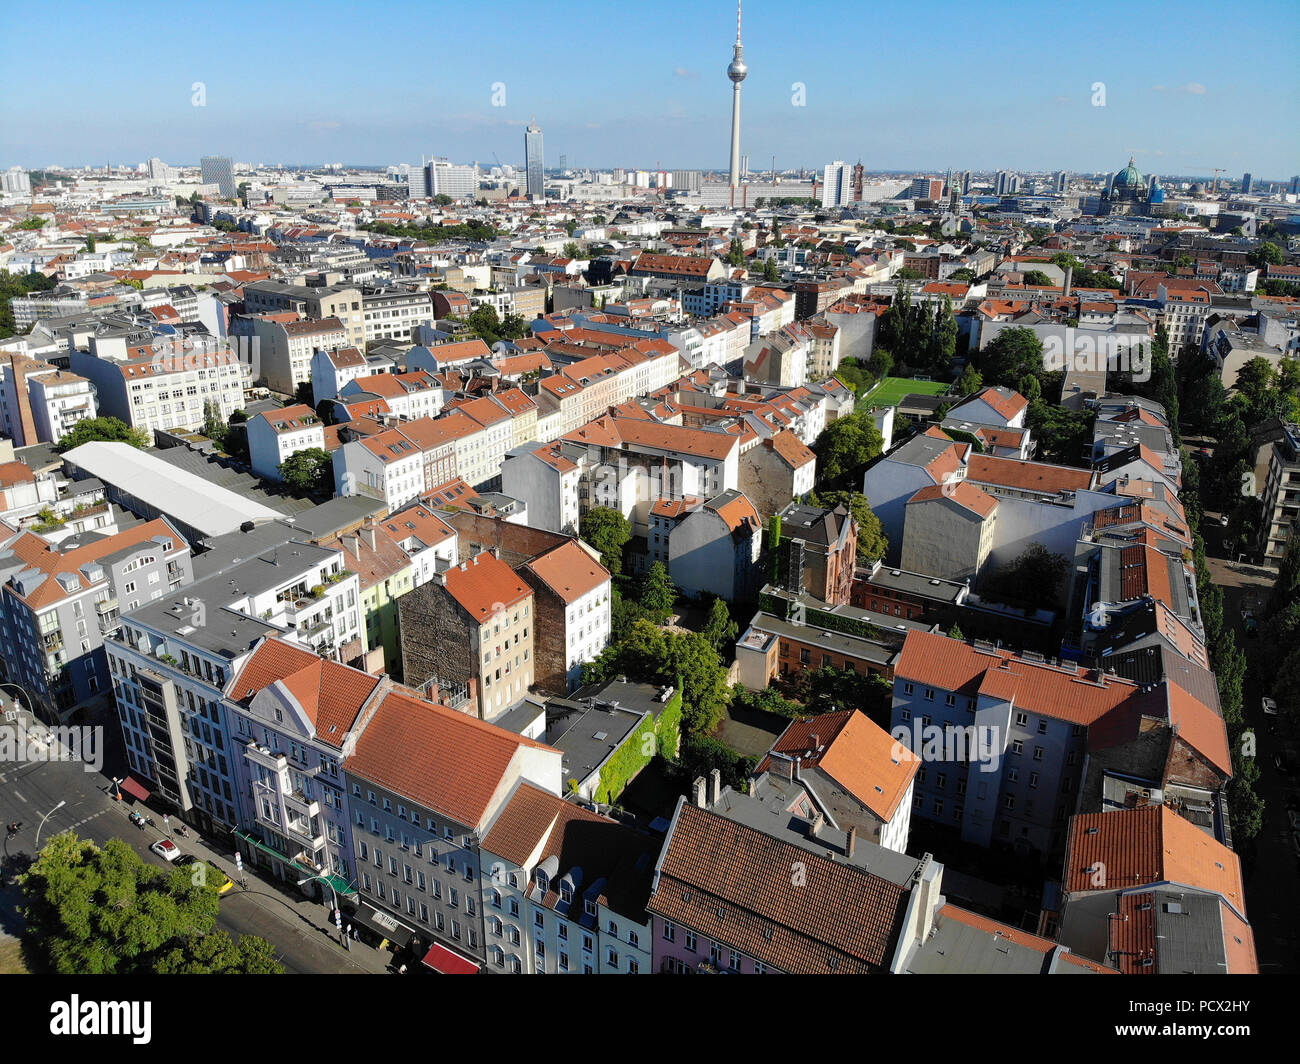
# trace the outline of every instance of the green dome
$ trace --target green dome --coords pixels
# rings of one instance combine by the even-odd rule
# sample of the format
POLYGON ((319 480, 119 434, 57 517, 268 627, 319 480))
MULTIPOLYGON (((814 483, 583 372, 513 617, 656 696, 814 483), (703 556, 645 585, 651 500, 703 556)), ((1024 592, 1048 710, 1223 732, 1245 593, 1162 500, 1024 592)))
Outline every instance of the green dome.
POLYGON ((1128 190, 1137 191, 1145 188, 1145 180, 1134 164, 1134 160, 1130 158, 1129 164, 1122 170, 1116 173, 1113 180, 1112 187, 1117 190, 1128 190))

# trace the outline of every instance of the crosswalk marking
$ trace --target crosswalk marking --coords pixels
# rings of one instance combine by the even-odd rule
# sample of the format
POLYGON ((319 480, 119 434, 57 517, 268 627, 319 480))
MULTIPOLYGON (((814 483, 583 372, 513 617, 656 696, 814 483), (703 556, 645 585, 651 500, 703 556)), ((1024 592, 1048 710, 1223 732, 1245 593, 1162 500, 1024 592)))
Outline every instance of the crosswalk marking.
POLYGON ((14 796, 25 803, 29 800, 19 792, 15 790, 12 792, 14 796))

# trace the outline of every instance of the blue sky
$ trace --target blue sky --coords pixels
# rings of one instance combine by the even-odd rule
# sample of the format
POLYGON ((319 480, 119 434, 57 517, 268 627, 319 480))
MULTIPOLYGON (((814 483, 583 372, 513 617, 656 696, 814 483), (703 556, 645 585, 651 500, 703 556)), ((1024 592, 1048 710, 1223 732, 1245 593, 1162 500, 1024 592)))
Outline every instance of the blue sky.
MULTIPOLYGON (((229 3, 69 3, 56 8, 11 4, 5 18, 11 63, 0 109, 0 165, 136 163, 155 155, 179 164, 217 153, 264 164, 418 162, 422 154, 483 163, 522 161, 523 128, 534 113, 545 134, 546 163, 608 167, 725 168, 731 91, 723 73, 734 40, 735 6, 725 0, 644 4, 496 0, 491 3, 229 3), (206 106, 191 105, 195 81, 205 84, 206 106), (493 84, 505 86, 505 107, 492 106, 493 84)), ((745 6, 742 144, 754 168, 824 165, 833 159, 863 162, 868 170, 1017 169, 1115 170, 1133 154, 1144 173, 1207 174, 1215 166, 1273 181, 1300 172, 1300 84, 1292 46, 1300 36, 1300 6, 1291 0, 1265 0, 1242 10, 1218 3, 971 3, 879 4, 750 0, 745 6), (795 82, 804 84, 806 106, 792 105, 795 82), (1105 106, 1092 106, 1096 82, 1105 84, 1105 106)))

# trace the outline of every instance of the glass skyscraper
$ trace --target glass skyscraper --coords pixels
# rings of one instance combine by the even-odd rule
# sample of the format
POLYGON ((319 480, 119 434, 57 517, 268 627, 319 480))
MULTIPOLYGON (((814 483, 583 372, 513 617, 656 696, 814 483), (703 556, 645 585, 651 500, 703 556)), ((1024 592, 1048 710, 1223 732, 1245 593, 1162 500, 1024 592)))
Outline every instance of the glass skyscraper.
POLYGON ((543 132, 531 121, 525 133, 526 192, 531 198, 539 200, 543 198, 544 186, 543 132))

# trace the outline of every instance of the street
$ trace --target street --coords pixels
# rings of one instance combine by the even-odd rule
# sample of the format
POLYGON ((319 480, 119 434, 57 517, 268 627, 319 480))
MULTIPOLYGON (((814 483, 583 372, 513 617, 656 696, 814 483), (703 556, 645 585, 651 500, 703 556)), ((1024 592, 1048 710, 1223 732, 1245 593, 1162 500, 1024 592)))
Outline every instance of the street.
MULTIPOLYGON (((158 827, 136 828, 128 819, 129 804, 112 799, 110 779, 125 776, 118 726, 110 721, 102 774, 87 770, 89 766, 73 761, 0 762, 0 821, 22 821, 18 835, 3 842, 3 885, 0 889, 0 935, 21 936, 23 919, 16 913, 22 897, 13 877, 19 863, 36 852, 36 832, 43 817, 50 813, 41 832, 42 844, 58 832, 70 830, 101 845, 114 836, 125 840, 145 861, 160 866, 166 863, 147 849, 164 835, 160 816, 154 814, 158 827), (66 804, 51 813, 61 800, 66 804)), ((201 859, 209 858, 237 883, 234 889, 221 898, 218 926, 235 936, 253 933, 271 941, 283 966, 291 973, 362 974, 383 972, 391 955, 354 942, 348 951, 339 944, 329 919, 329 907, 283 890, 245 868, 246 889, 241 890, 232 852, 210 850, 191 827, 187 838, 175 840, 182 850, 201 859)))
POLYGON ((1242 861, 1246 895, 1247 916, 1252 925, 1261 975, 1300 971, 1300 935, 1291 906, 1300 883, 1300 860, 1295 853, 1287 813, 1288 803, 1300 799, 1298 780, 1282 775, 1272 762, 1274 753, 1285 746, 1294 757, 1298 745, 1295 734, 1286 735, 1280 725, 1278 735, 1270 735, 1260 702, 1278 662, 1268 659, 1268 646, 1261 635, 1247 635, 1243 608, 1262 616, 1275 575, 1254 567, 1231 563, 1210 553, 1222 554, 1221 533, 1214 522, 1208 520, 1201 528, 1213 581, 1224 590, 1224 626, 1230 628, 1248 660, 1243 697, 1245 721, 1255 731, 1260 769, 1257 792, 1265 804, 1261 833, 1251 842, 1233 841, 1242 861))

